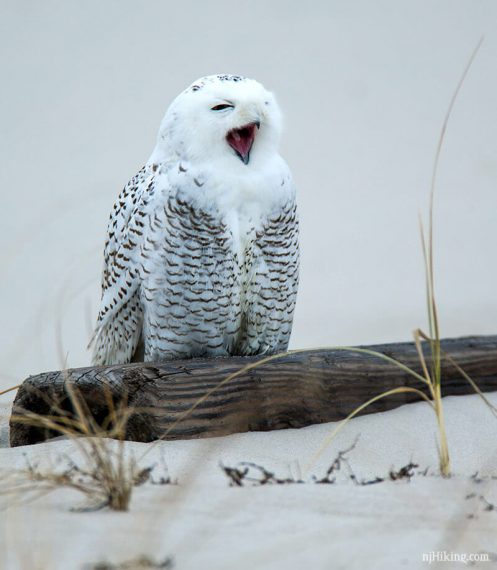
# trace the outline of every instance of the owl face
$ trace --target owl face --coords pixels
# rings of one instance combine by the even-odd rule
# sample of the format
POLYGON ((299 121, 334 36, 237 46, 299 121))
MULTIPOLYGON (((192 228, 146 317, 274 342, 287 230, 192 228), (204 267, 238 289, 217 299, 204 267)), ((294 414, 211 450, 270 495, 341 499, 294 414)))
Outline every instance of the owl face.
POLYGON ((257 81, 236 76, 218 75, 203 78, 194 83, 184 92, 177 97, 168 110, 164 119, 159 136, 176 154, 196 162, 221 160, 234 167, 255 167, 269 158, 277 151, 281 128, 281 115, 274 96, 257 81))

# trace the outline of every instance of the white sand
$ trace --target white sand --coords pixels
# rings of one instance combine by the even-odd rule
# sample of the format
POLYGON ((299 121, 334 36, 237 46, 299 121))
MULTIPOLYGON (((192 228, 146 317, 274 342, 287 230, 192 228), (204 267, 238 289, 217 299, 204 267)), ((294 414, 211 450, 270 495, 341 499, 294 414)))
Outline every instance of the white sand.
MULTIPOLYGON (((497 421, 477 396, 452 397, 445 400, 449 441, 454 475, 449 481, 433 475, 437 470, 434 419, 426 404, 408 405, 393 411, 352 420, 309 471, 321 476, 339 449, 345 449, 360 435, 356 447, 348 455, 353 471, 360 480, 386 475, 391 467, 400 468, 411 460, 430 470, 428 476, 416 475, 411 481, 387 482, 369 486, 356 486, 344 476, 334 485, 313 484, 231 488, 218 463, 232 466, 241 461, 254 461, 273 471, 280 477, 299 476, 335 424, 329 424, 296 430, 243 434, 205 440, 165 442, 155 445, 143 461, 146 466, 165 458, 171 476, 179 480, 176 486, 146 485, 135 490, 129 513, 75 513, 68 510, 83 503, 75 492, 61 491, 23 506, 13 504, 2 514, 0 560, 3 568, 81 569, 87 563, 105 560, 120 562, 144 554, 159 559, 172 554, 179 569, 262 568, 290 569, 371 568, 423 568, 422 553, 444 550, 461 553, 496 552, 497 512, 484 510, 488 502, 497 504, 497 482, 486 476, 480 483, 470 477, 477 471, 488 476, 497 473, 496 433, 497 421)), ((52 460, 73 448, 70 441, 58 441, 29 447, 0 450, 1 467, 23 468, 26 452, 32 462, 52 460)), ((127 444, 128 452, 137 455, 150 448, 150 444, 127 444)), ((476 567, 489 568, 495 563, 482 562, 476 567)), ((456 562, 441 567, 456 568, 456 562)), ((490 398, 497 405, 497 393, 490 398)))

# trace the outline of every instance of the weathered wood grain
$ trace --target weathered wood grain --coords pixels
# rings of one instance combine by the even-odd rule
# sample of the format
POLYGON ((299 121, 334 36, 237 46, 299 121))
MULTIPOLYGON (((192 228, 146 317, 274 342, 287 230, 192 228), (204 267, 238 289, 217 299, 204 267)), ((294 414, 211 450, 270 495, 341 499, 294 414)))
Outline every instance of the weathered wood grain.
MULTIPOLYGON (((426 387, 400 368, 377 357, 344 350, 312 350, 304 352, 289 354, 243 373, 221 386, 189 413, 196 402, 229 375, 262 357, 235 357, 224 359, 197 359, 157 363, 138 363, 116 366, 83 368, 39 374, 24 381, 16 396, 13 413, 22 414, 23 410, 48 415, 54 402, 64 409, 71 410, 65 383, 69 381, 78 388, 89 409, 98 422, 102 422, 108 415, 105 391, 111 392, 114 402, 124 401, 135 410, 128 423, 126 438, 135 441, 151 441, 158 438, 171 439, 219 436, 239 432, 294 428, 342 419, 372 396, 399 386, 413 386, 426 392, 426 387)), ((483 392, 497 390, 497 335, 443 340, 442 346, 473 379, 483 392)), ((57 435, 35 426, 28 426, 10 419, 10 440, 12 446, 32 444, 57 435)), ((413 343, 397 343, 365 347, 385 354, 420 372, 419 360, 413 343)), ((445 359, 442 370, 444 395, 461 395, 473 393, 473 389, 454 367, 445 359)), ((370 413, 389 410, 420 399, 413 393, 396 395, 377 401, 361 413, 370 413)))

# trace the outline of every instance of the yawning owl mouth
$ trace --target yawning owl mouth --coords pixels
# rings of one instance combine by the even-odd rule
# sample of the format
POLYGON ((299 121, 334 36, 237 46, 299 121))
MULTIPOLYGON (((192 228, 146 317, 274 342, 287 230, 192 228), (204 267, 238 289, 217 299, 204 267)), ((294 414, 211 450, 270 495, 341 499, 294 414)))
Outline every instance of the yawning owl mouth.
POLYGON ((228 143, 233 148, 244 164, 248 164, 250 157, 250 152, 254 142, 256 134, 256 129, 260 128, 260 122, 253 122, 240 128, 229 131, 226 137, 228 143))

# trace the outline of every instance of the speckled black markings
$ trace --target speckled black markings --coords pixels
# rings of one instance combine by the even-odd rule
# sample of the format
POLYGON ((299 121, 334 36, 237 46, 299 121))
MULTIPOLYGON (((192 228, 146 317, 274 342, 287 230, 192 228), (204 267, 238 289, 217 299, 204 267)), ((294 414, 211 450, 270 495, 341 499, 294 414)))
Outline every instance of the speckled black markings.
POLYGON ((225 82, 229 82, 230 81, 236 83, 245 81, 249 78, 247 78, 237 75, 222 74, 220 75, 209 77, 204 78, 187 89, 186 92, 191 91, 196 92, 202 89, 206 84, 211 83, 217 80, 225 82))
POLYGON ((236 274, 237 268, 236 260, 231 251, 227 229, 208 213, 194 208, 190 204, 175 196, 170 196, 161 214, 163 227, 168 226, 170 230, 161 242, 160 261, 162 271, 156 266, 147 268, 146 262, 141 265, 143 270, 142 287, 146 301, 155 305, 146 311, 144 326, 149 345, 145 347, 146 356, 151 359, 184 357, 213 353, 227 354, 226 341, 235 332, 229 329, 239 316, 240 306, 234 298, 234 279, 226 280, 226 276, 236 274), (151 294, 151 289, 157 290, 157 274, 162 275, 161 291, 157 294, 151 294))
POLYGON ((141 190, 143 184, 149 175, 147 167, 143 167, 129 182, 123 189, 116 202, 110 216, 107 239, 104 250, 104 267, 102 281, 102 297, 121 280, 121 286, 117 289, 117 293, 101 308, 98 318, 98 323, 102 322, 110 311, 114 310, 117 305, 121 305, 117 311, 99 343, 103 353, 117 346, 132 348, 135 343, 134 339, 141 332, 142 322, 142 307, 136 291, 135 281, 138 273, 130 266, 130 254, 136 246, 133 236, 141 237, 145 226, 143 219, 146 215, 142 206, 148 202, 142 199, 143 192, 151 192, 153 184, 152 180, 145 189, 141 190))
POLYGON ((243 272, 248 274, 253 264, 260 255, 265 262, 265 279, 264 281, 259 274, 256 284, 257 289, 247 296, 251 300, 243 306, 245 325, 241 333, 239 353, 244 355, 263 353, 269 354, 286 350, 290 337, 298 283, 299 261, 298 236, 298 223, 296 207, 293 203, 287 206, 283 212, 268 220, 263 229, 256 233, 255 239, 249 255, 246 256, 243 272), (267 285, 257 285, 265 281, 267 285))

